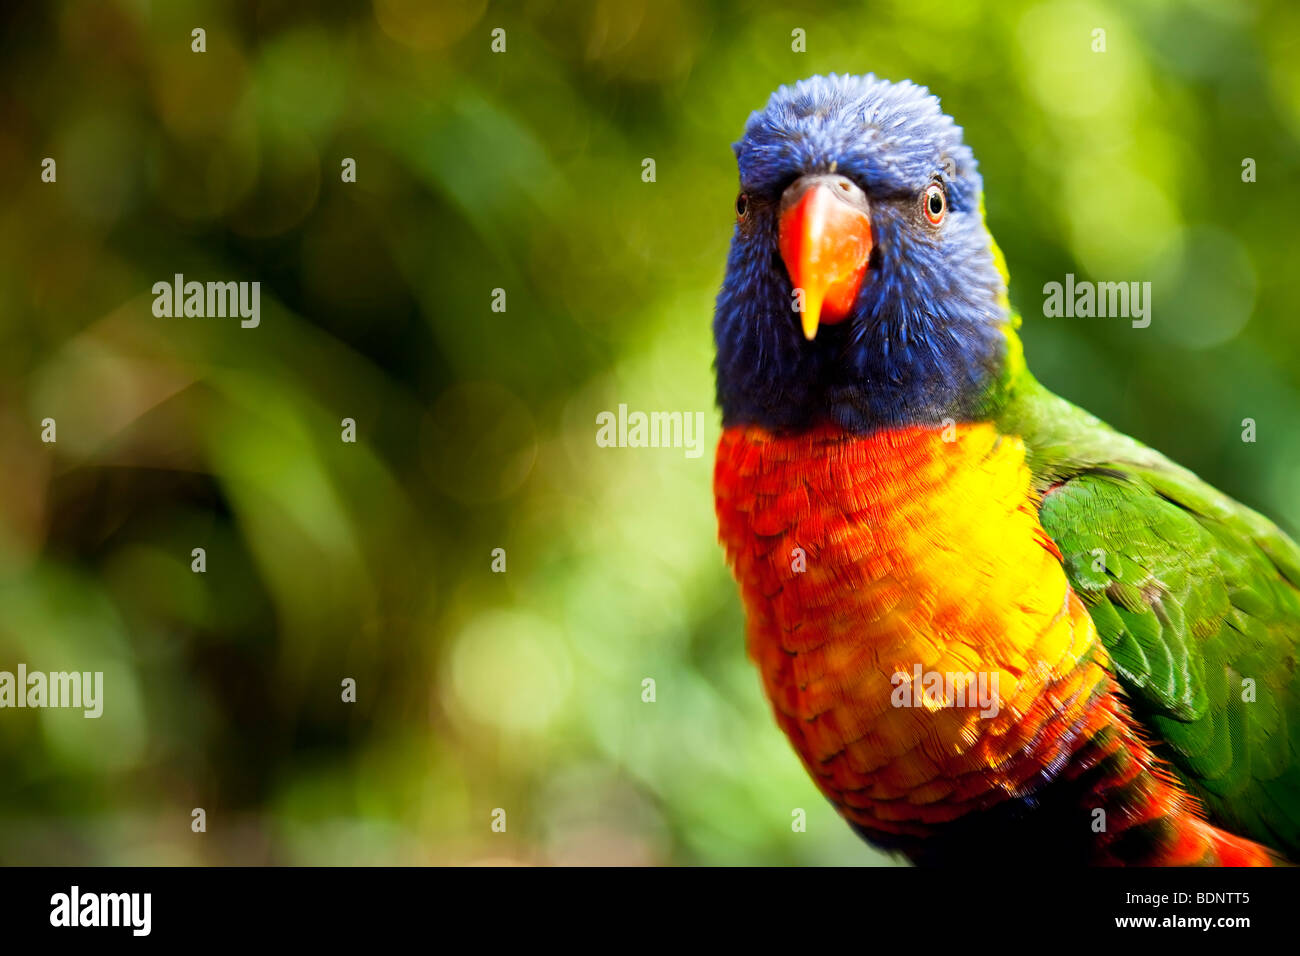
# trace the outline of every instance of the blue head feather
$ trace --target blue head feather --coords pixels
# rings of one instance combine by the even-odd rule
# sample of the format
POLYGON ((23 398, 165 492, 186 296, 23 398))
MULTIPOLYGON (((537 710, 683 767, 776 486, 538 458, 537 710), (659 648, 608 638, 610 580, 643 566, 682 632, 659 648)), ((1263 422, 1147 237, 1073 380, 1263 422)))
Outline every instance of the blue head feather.
POLYGON ((979 416, 986 395, 1001 374, 1007 349, 1005 292, 980 207, 982 182, 960 129, 925 88, 910 83, 834 74, 814 77, 775 91, 764 110, 751 114, 742 139, 735 145, 742 192, 750 203, 744 221, 737 224, 715 315, 718 398, 726 425, 755 424, 790 432, 829 422, 855 432, 979 416), (792 284, 778 252, 777 214, 782 190, 802 175, 830 172, 850 177, 865 193, 870 205, 874 249, 851 316, 841 324, 821 326, 814 341, 805 341, 792 305, 792 284), (948 209, 941 226, 931 226, 922 213, 923 192, 936 179, 946 190, 948 209))

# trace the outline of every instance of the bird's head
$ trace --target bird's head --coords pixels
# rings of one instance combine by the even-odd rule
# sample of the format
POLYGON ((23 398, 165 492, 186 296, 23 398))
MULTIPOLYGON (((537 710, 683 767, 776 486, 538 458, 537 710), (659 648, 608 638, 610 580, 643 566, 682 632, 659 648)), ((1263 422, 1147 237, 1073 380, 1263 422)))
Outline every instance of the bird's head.
POLYGON ((735 149, 740 175, 735 231, 714 321, 719 399, 726 425, 756 424, 782 432, 829 423, 854 431, 978 416, 1006 374, 1011 332, 1005 279, 982 212, 982 182, 960 129, 924 87, 863 76, 817 76, 774 92, 764 110, 752 114, 735 149))

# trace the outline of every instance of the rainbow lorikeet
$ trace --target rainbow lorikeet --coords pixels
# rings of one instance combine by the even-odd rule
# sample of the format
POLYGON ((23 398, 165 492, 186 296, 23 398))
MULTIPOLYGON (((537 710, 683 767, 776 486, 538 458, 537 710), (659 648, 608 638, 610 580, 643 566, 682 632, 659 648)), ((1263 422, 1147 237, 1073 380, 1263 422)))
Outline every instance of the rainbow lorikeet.
POLYGON ((720 535, 746 605, 748 646, 778 721, 818 786, 862 837, 925 864, 965 861, 978 852, 1011 862, 1155 865, 1265 865, 1300 858, 1300 548, 1274 525, 1153 451, 1044 389, 1027 369, 1008 295, 1005 263, 986 226, 975 157, 935 97, 912 83, 832 74, 778 89, 735 146, 741 180, 735 231, 715 317, 717 392, 725 426, 716 455, 715 492, 720 535))

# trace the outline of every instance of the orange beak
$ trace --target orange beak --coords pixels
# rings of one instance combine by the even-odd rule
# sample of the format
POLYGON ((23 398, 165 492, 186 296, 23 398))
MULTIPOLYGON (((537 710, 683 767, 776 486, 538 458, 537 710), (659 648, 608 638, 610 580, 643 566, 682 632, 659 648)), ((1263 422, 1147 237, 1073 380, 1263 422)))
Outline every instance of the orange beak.
POLYGON ((795 302, 802 307, 802 327, 806 339, 813 340, 820 323, 833 324, 844 320, 851 312, 867 268, 873 244, 869 208, 865 194, 850 180, 841 175, 826 174, 801 177, 787 188, 782 197, 779 219, 779 249, 794 288, 802 293, 795 302))

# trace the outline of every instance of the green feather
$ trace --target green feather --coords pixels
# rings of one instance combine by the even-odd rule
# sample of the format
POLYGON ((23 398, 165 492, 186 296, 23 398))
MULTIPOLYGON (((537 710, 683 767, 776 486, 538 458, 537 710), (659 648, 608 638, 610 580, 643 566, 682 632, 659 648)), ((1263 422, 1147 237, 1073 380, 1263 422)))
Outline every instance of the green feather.
MULTIPOLYGON (((1040 515, 1043 527, 1061 549, 1068 578, 1089 609, 1134 713, 1163 755, 1218 824, 1300 859, 1300 557, 1300 548, 1271 522, 1200 481, 1196 476, 1047 391, 1016 361, 999 387, 1005 397, 996 420, 1003 433, 1022 436, 1037 490, 1044 495, 1040 515)), ((1020 355, 1015 332, 1007 330, 1013 353, 1020 355)))

